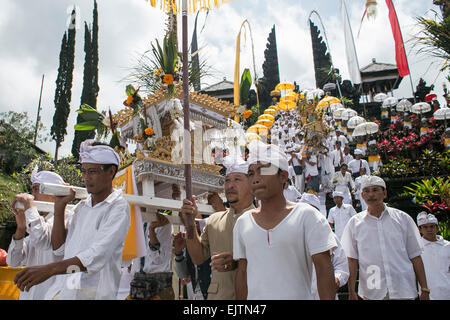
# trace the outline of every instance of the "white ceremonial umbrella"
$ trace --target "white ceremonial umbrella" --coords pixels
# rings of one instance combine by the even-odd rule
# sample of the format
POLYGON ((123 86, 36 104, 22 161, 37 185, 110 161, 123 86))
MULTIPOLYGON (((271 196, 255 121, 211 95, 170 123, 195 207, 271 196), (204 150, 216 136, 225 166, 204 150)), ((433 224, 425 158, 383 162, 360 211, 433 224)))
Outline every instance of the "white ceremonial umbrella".
POLYGON ((341 116, 342 120, 348 120, 352 117, 357 116, 357 112, 355 110, 348 108, 343 111, 342 110, 341 116))
POLYGON ((314 89, 312 90, 308 90, 306 94, 306 95, 307 100, 313 100, 316 95, 319 99, 324 96, 325 92, 321 89, 314 89))
POLYGON ((444 120, 445 122, 445 127, 447 127, 447 120, 450 119, 450 108, 446 107, 442 108, 441 108, 435 111, 433 115, 436 120, 444 120))
POLYGON ((342 117, 342 112, 347 109, 344 108, 339 108, 333 111, 333 115, 334 119, 336 119, 340 120, 342 117))
POLYGON ((377 133, 379 129, 379 127, 376 123, 372 122, 365 122, 356 126, 352 134, 352 136, 362 136, 370 134, 377 133))
POLYGON ((425 102, 420 102, 413 105, 412 104, 411 110, 413 113, 420 114, 425 113, 431 111, 431 105, 425 102))
POLYGON ((383 102, 382 106, 385 107, 390 107, 394 106, 398 103, 398 99, 394 97, 390 97, 383 100, 383 102))
POLYGON ((356 128, 359 124, 367 122, 366 121, 363 117, 357 116, 353 116, 348 120, 347 125, 348 128, 352 129, 356 128))
POLYGON ((378 93, 378 94, 374 96, 374 101, 378 102, 382 102, 389 97, 388 96, 388 95, 384 93, 378 93))
POLYGON ((412 105, 413 105, 410 101, 406 99, 402 99, 400 102, 398 102, 396 107, 397 111, 402 112, 410 112, 411 110, 412 105))

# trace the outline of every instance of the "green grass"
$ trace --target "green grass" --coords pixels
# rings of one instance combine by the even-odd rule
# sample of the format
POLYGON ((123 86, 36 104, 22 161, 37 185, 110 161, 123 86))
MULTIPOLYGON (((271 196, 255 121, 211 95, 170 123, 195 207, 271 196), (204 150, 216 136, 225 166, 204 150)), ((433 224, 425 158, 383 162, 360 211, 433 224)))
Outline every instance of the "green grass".
POLYGON ((14 214, 10 208, 10 205, 14 197, 18 193, 25 192, 26 189, 12 177, 7 175, 0 171, 0 225, 7 221, 14 220, 14 214))

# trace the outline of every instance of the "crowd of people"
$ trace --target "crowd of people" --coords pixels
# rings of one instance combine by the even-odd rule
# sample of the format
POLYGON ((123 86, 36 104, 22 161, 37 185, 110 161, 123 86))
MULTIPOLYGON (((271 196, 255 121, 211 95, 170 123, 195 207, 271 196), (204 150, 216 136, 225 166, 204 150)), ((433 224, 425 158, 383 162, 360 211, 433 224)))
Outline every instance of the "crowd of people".
MULTIPOLYGON (((120 157, 111 147, 88 140, 82 143, 80 151, 81 172, 90 197, 81 201, 70 211, 66 206, 74 199, 75 193, 61 198, 39 194, 39 184, 45 182, 64 184, 63 178, 52 172, 34 172, 31 177, 32 195, 18 194, 11 206, 20 201, 24 206, 24 210, 15 209, 17 228, 8 250, 7 262, 12 267, 27 267, 17 274, 15 281, 20 290, 20 299, 176 299, 172 284, 174 269, 184 288, 183 299, 204 300, 279 300, 337 299, 338 290, 345 288, 351 300, 414 299, 450 299, 450 243, 438 235, 438 221, 432 214, 419 213, 417 223, 406 213, 383 203, 387 195, 385 180, 371 173, 364 150, 350 148, 349 139, 337 129, 325 136, 322 150, 313 149, 307 144, 296 112, 279 113, 271 130, 271 143, 254 140, 248 144, 248 159, 232 153, 222 160, 225 169, 224 200, 216 193, 209 193, 208 202, 216 212, 208 217, 198 213, 196 197, 182 200, 179 213, 184 225, 178 233, 163 214, 157 213, 157 221, 143 224, 146 243, 146 256, 122 262, 122 252, 130 221, 130 209, 120 190, 113 190, 112 183, 120 162, 120 157), (34 200, 54 202, 54 213, 45 213, 37 211, 34 200), (186 236, 187 217, 195 219, 192 239, 186 236)), ((171 198, 179 200, 180 194, 175 189, 171 198)))

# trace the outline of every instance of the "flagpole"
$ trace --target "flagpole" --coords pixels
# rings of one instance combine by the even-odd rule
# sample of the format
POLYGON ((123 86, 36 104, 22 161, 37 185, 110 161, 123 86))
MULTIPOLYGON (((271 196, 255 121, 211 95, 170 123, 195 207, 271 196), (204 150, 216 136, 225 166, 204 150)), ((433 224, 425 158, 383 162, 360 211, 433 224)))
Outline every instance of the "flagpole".
MULTIPOLYGON (((187 8, 187 0, 183 0, 182 5, 182 40, 183 74, 182 76, 183 80, 183 99, 184 121, 184 130, 183 147, 185 170, 184 169, 186 198, 192 201, 192 184, 191 179, 192 175, 191 170, 191 147, 190 124, 189 94, 189 86, 188 79, 189 75, 188 64, 188 31, 187 8)), ((186 231, 187 239, 194 239, 194 218, 192 215, 188 215, 186 221, 186 231)))
POLYGON ((411 73, 411 69, 410 69, 405 47, 401 29, 397 14, 395 8, 394 4, 392 1, 392 0, 386 0, 387 5, 388 3, 388 1, 390 1, 392 5, 393 12, 397 21, 398 25, 398 27, 404 51, 405 51, 405 58, 406 62, 409 72, 410 83, 413 97, 414 101, 415 104, 416 102, 416 100, 414 92, 412 77, 411 73))

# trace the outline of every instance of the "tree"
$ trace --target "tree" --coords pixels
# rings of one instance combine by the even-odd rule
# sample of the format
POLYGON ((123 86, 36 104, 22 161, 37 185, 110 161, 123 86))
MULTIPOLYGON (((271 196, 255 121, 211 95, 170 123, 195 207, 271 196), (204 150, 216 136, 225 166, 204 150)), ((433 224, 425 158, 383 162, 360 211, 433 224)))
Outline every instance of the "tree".
POLYGON ((71 17, 71 26, 69 27, 68 32, 64 34, 62 41, 60 55, 59 59, 60 61, 56 83, 55 98, 54 97, 55 111, 53 118, 53 124, 51 128, 51 135, 56 143, 55 154, 55 159, 58 160, 58 151, 67 133, 67 120, 70 112, 71 92, 72 88, 75 53, 75 44, 76 30, 75 26, 76 18, 76 13, 74 8, 71 17))
POLYGON ((414 94, 417 101, 425 101, 425 96, 431 92, 433 90, 434 86, 435 85, 427 86, 426 85, 426 81, 422 78, 420 78, 419 82, 416 88, 416 92, 414 94))
POLYGON ((318 29, 310 19, 310 31, 312 43, 314 65, 316 85, 317 88, 323 88, 324 85, 331 80, 335 81, 336 77, 340 77, 336 72, 332 72, 332 67, 331 58, 326 45, 318 29))
POLYGON ((280 81, 279 69, 278 60, 276 40, 275 25, 274 25, 269 35, 268 40, 264 54, 265 58, 263 65, 263 77, 259 80, 257 84, 260 103, 260 112, 264 111, 267 107, 271 105, 272 99, 270 95, 271 91, 275 89, 275 87, 280 81))
MULTIPOLYGON (((83 86, 80 105, 86 104, 95 109, 97 109, 97 98, 99 90, 98 81, 98 17, 97 2, 94 0, 93 21, 92 32, 91 30, 85 21, 85 45, 84 43, 85 58, 83 80, 83 86)), ((72 147, 72 154, 77 160, 79 156, 79 149, 81 142, 87 139, 91 139, 95 137, 95 133, 94 129, 89 131, 75 131, 72 147)), ((77 125, 85 121, 79 114, 77 117, 77 125)))
MULTIPOLYGON (((36 150, 32 142, 34 138, 35 130, 35 125, 32 120, 29 119, 27 112, 18 113, 13 111, 0 113, 0 164, 4 169, 6 173, 11 174, 16 170, 17 164, 20 159, 27 160, 31 160, 36 154, 36 150)), ((40 133, 37 137, 37 141, 39 144, 48 140, 48 136, 44 135, 40 133)), ((43 132, 45 128, 41 121, 39 124, 38 132, 43 132)))

